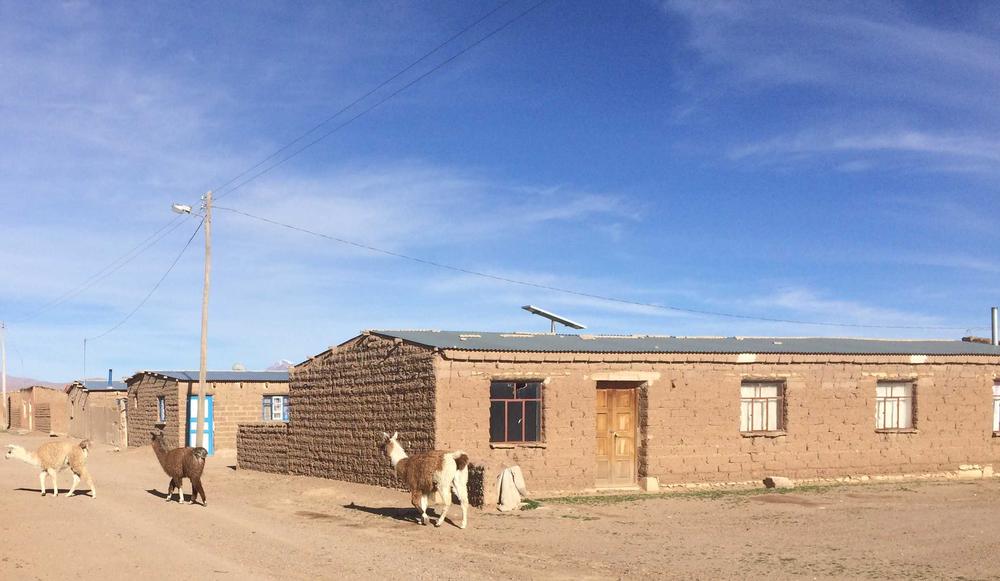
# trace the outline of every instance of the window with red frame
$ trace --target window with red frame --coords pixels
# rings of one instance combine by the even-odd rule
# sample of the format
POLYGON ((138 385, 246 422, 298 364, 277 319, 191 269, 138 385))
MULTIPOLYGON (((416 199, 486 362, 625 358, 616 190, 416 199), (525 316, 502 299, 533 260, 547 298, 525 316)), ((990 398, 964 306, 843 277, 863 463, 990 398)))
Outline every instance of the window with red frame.
POLYGON ((542 382, 538 381, 517 382, 513 381, 492 381, 490 387, 490 441, 503 443, 510 442, 539 442, 542 437, 542 382))

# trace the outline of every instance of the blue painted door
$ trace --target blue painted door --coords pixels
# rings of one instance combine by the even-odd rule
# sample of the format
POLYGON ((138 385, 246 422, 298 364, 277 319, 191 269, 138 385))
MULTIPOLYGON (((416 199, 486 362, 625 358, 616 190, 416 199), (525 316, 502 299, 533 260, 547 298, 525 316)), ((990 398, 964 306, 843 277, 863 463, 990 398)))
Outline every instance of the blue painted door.
MULTIPOLYGON (((205 421, 202 446, 206 449, 209 455, 214 455, 214 416, 213 395, 205 395, 205 402, 206 407, 205 414, 205 421)), ((197 396, 189 396, 188 407, 188 441, 187 445, 192 447, 196 445, 197 420, 197 396)))

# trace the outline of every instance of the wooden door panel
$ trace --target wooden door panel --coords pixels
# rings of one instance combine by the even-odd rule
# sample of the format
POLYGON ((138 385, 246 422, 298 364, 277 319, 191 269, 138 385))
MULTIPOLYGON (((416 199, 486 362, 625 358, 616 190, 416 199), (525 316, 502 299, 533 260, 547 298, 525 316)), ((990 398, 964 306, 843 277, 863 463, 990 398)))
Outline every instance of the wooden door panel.
POLYGON ((597 389, 596 452, 596 486, 624 486, 634 484, 636 464, 635 443, 636 432, 635 425, 635 389, 597 389))

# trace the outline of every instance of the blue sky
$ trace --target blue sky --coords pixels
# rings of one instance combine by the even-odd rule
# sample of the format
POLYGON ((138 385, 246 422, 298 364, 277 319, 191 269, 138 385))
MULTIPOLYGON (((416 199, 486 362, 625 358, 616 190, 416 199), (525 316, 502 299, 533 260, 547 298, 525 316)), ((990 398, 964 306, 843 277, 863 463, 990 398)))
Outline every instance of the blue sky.
MULTIPOLYGON (((368 328, 429 328, 455 330, 547 330, 547 325, 518 308, 530 302, 583 322, 594 332, 687 335, 814 335, 953 338, 985 331, 1000 263, 993 234, 1000 174, 1000 8, 990 3, 586 2, 551 1, 314 147, 217 203, 387 250, 491 274, 633 301, 770 318, 955 328, 897 329, 833 327, 708 317, 517 286, 374 254, 218 210, 214 226, 209 368, 262 368, 281 358, 299 361, 368 328)), ((82 339, 103 334, 132 310, 169 266, 197 225, 190 219, 114 274, 38 315, 39 308, 74 288, 173 219, 170 202, 196 203, 202 192, 225 183, 495 7, 499 2, 373 2, 286 6, 282 3, 0 3, 0 280, 0 318, 9 322, 9 373, 65 381, 83 374, 82 339)), ((89 372, 197 367, 202 251, 199 237, 146 305, 115 332, 87 343, 89 372)), ((390 92, 533 4, 514 0, 469 34, 386 89, 390 92)))

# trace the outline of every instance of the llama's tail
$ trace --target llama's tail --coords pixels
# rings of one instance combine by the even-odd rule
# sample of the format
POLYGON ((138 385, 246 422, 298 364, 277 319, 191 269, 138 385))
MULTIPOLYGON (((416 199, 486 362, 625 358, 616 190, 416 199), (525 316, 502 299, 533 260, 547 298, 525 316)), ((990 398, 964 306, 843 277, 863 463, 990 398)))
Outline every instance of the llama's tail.
POLYGON ((451 453, 455 461, 457 470, 460 471, 466 470, 469 462, 469 457, 465 452, 460 450, 456 450, 451 453))
POLYGON ((89 447, 90 443, 89 439, 85 439, 80 442, 79 445, 80 448, 85 450, 89 447))

